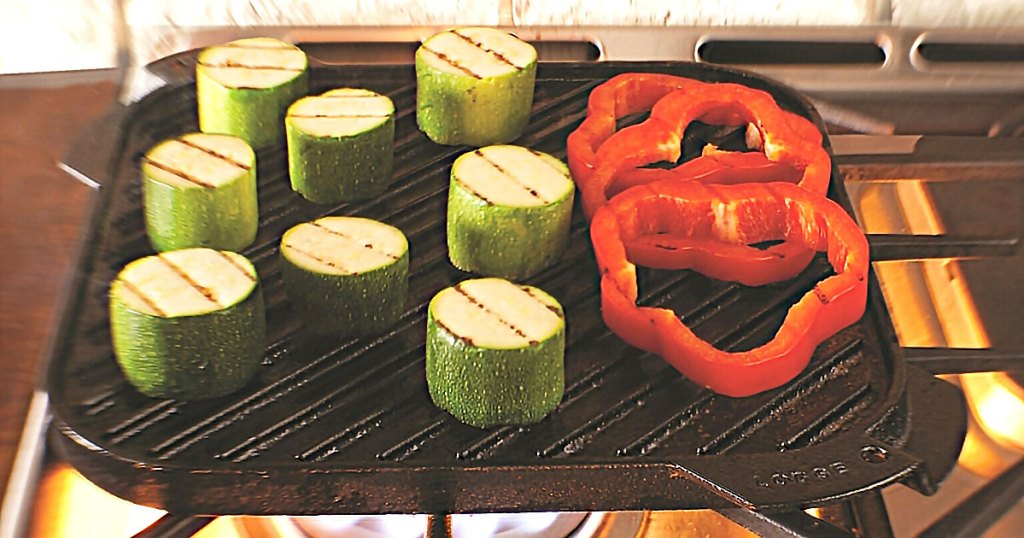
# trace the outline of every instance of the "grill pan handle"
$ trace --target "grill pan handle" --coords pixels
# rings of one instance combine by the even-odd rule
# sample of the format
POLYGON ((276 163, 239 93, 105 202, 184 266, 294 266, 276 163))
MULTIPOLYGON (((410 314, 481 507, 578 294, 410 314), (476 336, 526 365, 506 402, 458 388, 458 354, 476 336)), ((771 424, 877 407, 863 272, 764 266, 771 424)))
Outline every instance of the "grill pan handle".
POLYGON ((920 367, 933 374, 955 374, 979 372, 1016 371, 1024 370, 1024 349, 988 349, 929 347, 904 347, 903 352, 907 363, 920 367))
POLYGON ((711 505, 727 503, 741 508, 771 513, 834 503, 900 481, 924 494, 932 494, 954 466, 966 433, 966 409, 963 395, 958 388, 915 367, 908 367, 906 410, 905 416, 913 417, 906 439, 890 438, 899 435, 884 420, 871 430, 873 434, 855 438, 842 438, 805 448, 795 449, 778 454, 742 454, 701 457, 671 466, 669 478, 684 479, 705 489, 711 505))
POLYGON ((944 235, 876 234, 866 234, 870 245, 871 262, 943 258, 1006 257, 1011 257, 1017 254, 1020 242, 1020 237, 980 237, 944 235))
POLYGON ((116 103, 109 111, 82 130, 73 141, 69 149, 57 166, 79 181, 94 189, 99 189, 115 168, 113 165, 118 155, 118 150, 122 142, 121 126, 125 124, 128 108, 116 103))

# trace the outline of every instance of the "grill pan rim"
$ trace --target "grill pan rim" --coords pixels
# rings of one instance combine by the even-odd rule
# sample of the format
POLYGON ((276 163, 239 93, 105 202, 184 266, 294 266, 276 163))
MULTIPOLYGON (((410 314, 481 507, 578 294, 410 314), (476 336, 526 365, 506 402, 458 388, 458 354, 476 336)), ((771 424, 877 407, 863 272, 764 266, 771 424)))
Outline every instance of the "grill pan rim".
MULTIPOLYGON (((549 80, 578 81, 592 81, 621 72, 636 70, 671 72, 693 69, 772 90, 774 94, 782 93, 788 100, 802 108, 824 134, 820 117, 805 97, 777 83, 751 73, 715 66, 670 62, 617 62, 600 64, 541 64, 538 74, 538 83, 549 80)), ((876 330, 890 353, 889 364, 892 376, 890 389, 883 400, 875 405, 875 412, 857 421, 858 426, 867 431, 884 419, 902 402, 905 396, 906 367, 895 341, 895 336, 876 281, 872 272, 869 310, 881 318, 875 318, 876 330)), ((74 444, 117 466, 168 472, 186 469, 161 462, 154 463, 120 454, 118 450, 90 440, 79 433, 72 402, 62 398, 59 390, 51 390, 51 397, 61 441, 71 453, 75 451, 74 444)), ((59 332, 52 362, 58 365, 68 345, 75 313, 79 309, 83 286, 81 286, 65 312, 65 322, 59 332)), ((188 79, 174 82, 125 109, 115 110, 110 116, 127 120, 151 99, 189 87, 188 79)), ((411 65, 393 66, 360 66, 340 68, 353 71, 371 73, 380 78, 388 78, 411 72, 411 65)), ((106 209, 112 188, 101 188, 101 194, 91 213, 87 244, 96 238, 95 217, 106 209)), ((833 181, 829 194, 850 210, 850 204, 833 161, 833 181)), ((76 274, 83 276, 92 273, 88 270, 94 262, 95 250, 83 249, 76 274)), ((804 450, 819 449, 844 440, 849 436, 841 434, 829 441, 804 448, 792 449, 780 454, 801 455, 804 450)), ((339 472, 360 472, 360 469, 343 469, 336 462, 321 468, 307 463, 295 466, 318 472, 330 469, 339 472)), ((50 368, 47 376, 50 389, 59 388, 62 382, 60 368, 50 368)), ((113 170, 109 175, 116 178, 120 159, 113 155, 106 159, 95 156, 113 170)), ((224 472, 246 472, 250 466, 224 463, 224 472)), ((116 151, 124 149, 128 129, 118 129, 116 136, 119 141, 116 151)), ((718 458, 736 458, 729 455, 706 455, 698 457, 703 461, 718 458)), ((84 469, 93 470, 93 466, 76 457, 72 457, 84 469)), ((104 128, 120 127, 119 123, 108 118, 104 128)), ((567 462, 566 467, 581 467, 585 460, 567 462)), ((639 466, 675 464, 652 460, 639 466)), ((407 470, 417 465, 394 467, 400 470, 407 470)), ((518 466, 523 472, 528 472, 532 466, 518 466)), ((826 134, 823 143, 828 150, 828 139, 826 134)), ((558 468, 560 464, 537 467, 558 468)), ((316 67, 314 63, 314 73, 319 69, 340 69, 316 67)), ((606 466, 610 463, 605 461, 596 463, 606 466)), ((94 131, 90 136, 102 136, 94 131)), ((220 466, 205 466, 213 470, 220 466)))

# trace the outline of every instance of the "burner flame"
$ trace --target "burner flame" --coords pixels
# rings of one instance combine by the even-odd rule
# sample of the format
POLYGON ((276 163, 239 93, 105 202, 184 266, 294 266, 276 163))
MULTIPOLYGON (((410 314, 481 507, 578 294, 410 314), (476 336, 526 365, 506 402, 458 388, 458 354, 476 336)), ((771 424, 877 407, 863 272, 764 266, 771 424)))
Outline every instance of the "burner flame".
POLYGON ((971 413, 968 433, 959 462, 973 472, 987 478, 992 478, 1000 474, 1016 461, 1024 450, 1024 398, 1016 384, 1004 373, 962 374, 959 380, 966 396, 971 413))
MULTIPOLYGON (((989 348, 991 344, 959 266, 958 259, 874 263, 901 344, 907 346, 928 347, 989 348)), ((962 387, 971 411, 967 434, 958 463, 975 474, 988 478, 998 475, 1016 460, 1024 449, 1024 394, 1005 373, 982 373, 940 377, 962 387)), ((868 233, 945 234, 927 187, 927 182, 919 179, 903 179, 896 181, 869 181, 848 183, 851 194, 857 201, 858 219, 868 233)))

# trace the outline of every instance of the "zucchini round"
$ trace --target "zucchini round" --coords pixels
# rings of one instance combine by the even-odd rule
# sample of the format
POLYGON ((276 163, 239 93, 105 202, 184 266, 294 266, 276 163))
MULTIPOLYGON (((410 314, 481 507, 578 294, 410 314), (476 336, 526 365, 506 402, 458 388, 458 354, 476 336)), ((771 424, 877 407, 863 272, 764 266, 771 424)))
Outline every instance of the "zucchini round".
POLYGON ((560 402, 564 389, 565 322, 562 308, 554 298, 539 289, 494 278, 464 281, 435 295, 428 307, 426 347, 426 376, 429 392, 435 404, 466 424, 482 428, 502 425, 535 423, 550 413, 560 402))
POLYGON ((416 52, 415 63, 417 78, 417 121, 420 129, 434 142, 447 145, 465 144, 475 146, 506 143, 518 138, 526 129, 532 106, 536 73, 537 55, 533 46, 505 32, 491 28, 467 27, 439 33, 426 41, 416 52))
POLYGON ((196 69, 196 84, 199 125, 202 132, 229 134, 239 137, 258 149, 278 144, 283 140, 283 123, 286 107, 307 92, 308 61, 304 52, 292 44, 269 38, 248 38, 205 49, 198 54, 196 69))
POLYGON ((148 235, 154 250, 163 251, 200 247, 238 251, 254 242, 258 226, 255 155, 251 147, 239 138, 226 135, 190 133, 160 143, 147 152, 141 163, 145 220, 148 235))
POLYGON ((263 357, 266 335, 263 298, 255 268, 246 258, 236 253, 199 248, 162 253, 130 262, 117 276, 110 289, 110 315, 113 346, 117 360, 128 381, 147 396, 187 399, 205 399, 228 394, 247 384, 257 371, 263 357))
POLYGON ((552 265, 559 259, 567 244, 575 189, 566 166, 550 155, 517 146, 502 145, 486 147, 461 155, 452 166, 447 211, 447 241, 450 260, 457 268, 487 276, 495 276, 517 280, 525 279, 552 265))
POLYGON ((282 237, 280 249, 283 279, 289 299, 306 326, 312 333, 339 338, 367 336, 384 332, 396 322, 404 310, 408 289, 409 256, 407 239, 401 231, 389 225, 368 219, 353 217, 325 217, 315 221, 301 224, 289 229, 282 237))
POLYGON ((392 180, 394 133, 394 105, 389 98, 369 90, 342 88, 329 91, 322 95, 301 98, 289 107, 286 119, 290 181, 293 189, 311 202, 324 204, 366 199, 382 194, 392 180))

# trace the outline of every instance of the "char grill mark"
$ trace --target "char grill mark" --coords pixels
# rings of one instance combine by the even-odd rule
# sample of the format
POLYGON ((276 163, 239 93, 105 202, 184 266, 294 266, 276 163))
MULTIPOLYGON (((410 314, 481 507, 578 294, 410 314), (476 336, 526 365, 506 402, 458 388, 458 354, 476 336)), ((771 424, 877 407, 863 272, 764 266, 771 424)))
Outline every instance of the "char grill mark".
POLYGON ((517 65, 510 60, 505 56, 497 51, 486 47, 481 43, 474 40, 468 36, 458 32, 457 30, 453 30, 450 32, 472 45, 486 52, 502 62, 520 71, 524 68, 517 65))
POLYGON ((247 171, 251 170, 251 166, 234 160, 229 156, 222 154, 204 146, 195 143, 183 137, 175 138, 175 141, 189 147, 203 152, 209 155, 224 161, 230 164, 247 171))
POLYGON ((223 259, 230 265, 235 268, 245 276, 251 281, 255 282, 257 279, 255 275, 251 273, 243 266, 238 264, 236 260, 229 255, 219 250, 216 250, 217 254, 223 259))
POLYGON ((478 79, 484 78, 468 68, 445 54, 434 50, 424 45, 420 48, 428 52, 471 77, 478 79))
POLYGON ((248 66, 244 64, 238 64, 228 59, 224 64, 205 64, 200 61, 199 65, 205 68, 228 69, 247 69, 257 71, 287 71, 293 73, 302 73, 302 69, 291 68, 287 68, 283 66, 248 66))
POLYGON ((143 162, 148 164, 165 172, 169 173, 196 185, 210 189, 214 188, 216 186, 196 177, 167 165, 148 157, 143 157, 143 162))
POLYGON ((339 265, 336 263, 325 259, 315 254, 290 244, 285 244, 284 246, 293 251, 308 257, 318 262, 343 272, 350 275, 354 275, 355 273, 344 267, 339 265))
POLYGON ((474 154, 492 166, 504 176, 508 178, 513 182, 528 192, 532 196, 540 200, 545 204, 551 203, 548 201, 543 199, 537 191, 520 181, 506 169, 486 156, 481 150, 477 149, 474 154))
POLYGON ((169 260, 162 254, 158 254, 157 258, 169 268, 179 277, 185 281, 205 298, 219 308, 225 308, 216 299, 211 289, 203 286, 197 282, 184 270, 169 260))
MULTIPOLYGON (((460 283, 452 288, 468 300, 472 304, 481 309, 522 338, 529 339, 529 346, 538 346, 540 342, 532 339, 520 328, 510 321, 506 319, 466 291, 460 283)), ((551 311, 561 320, 563 315, 555 308, 540 300, 526 289, 522 287, 516 286, 519 289, 533 300, 551 311)), ((442 328, 468 343, 473 342, 455 333, 442 325, 442 328)))
POLYGON ((546 158, 544 154, 538 151, 531 148, 526 148, 528 151, 539 159, 560 175, 569 179, 571 179, 570 175, 564 170, 557 167, 546 158))
POLYGON ((434 319, 435 324, 440 328, 451 335, 455 338, 461 341, 470 346, 476 347, 475 342, 467 336, 461 335, 457 333, 447 326, 442 321, 438 319, 434 319))
POLYGON ((335 119, 356 118, 388 118, 390 115, 358 114, 292 114, 288 117, 295 118, 331 118, 335 119))
POLYGON ((560 318, 564 318, 564 315, 561 310, 557 307, 549 304, 539 299, 531 290, 528 286, 519 286, 519 290, 520 289, 532 298, 537 302, 540 303, 553 313, 560 318))
MULTIPOLYGON (((504 318, 496 312, 489 308, 477 299, 464 290, 461 285, 454 286, 454 290, 467 299, 471 303, 487 313, 514 332, 518 336, 524 339, 529 337, 524 331, 508 320, 504 318)), ((529 345, 534 346, 539 345, 539 342, 535 340, 529 340, 529 345)))
POLYGON ((482 194, 475 190, 466 182, 457 176, 455 177, 456 181, 458 181, 462 186, 464 188, 476 197, 485 202, 486 205, 491 206, 496 205, 493 201, 487 198, 482 194))
POLYGON ((359 245, 366 249, 375 251, 395 261, 399 260, 401 257, 381 250, 376 250, 372 243, 363 243, 348 235, 324 226, 314 221, 312 225, 329 233, 343 238, 351 242, 359 245))
POLYGON ((142 293, 143 292, 133 284, 126 280, 121 280, 127 290, 136 296, 159 316, 166 317, 166 312, 160 308, 151 298, 142 293))

